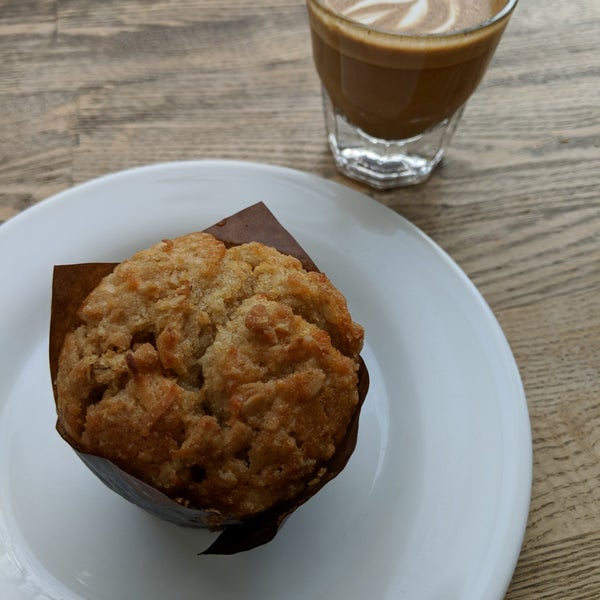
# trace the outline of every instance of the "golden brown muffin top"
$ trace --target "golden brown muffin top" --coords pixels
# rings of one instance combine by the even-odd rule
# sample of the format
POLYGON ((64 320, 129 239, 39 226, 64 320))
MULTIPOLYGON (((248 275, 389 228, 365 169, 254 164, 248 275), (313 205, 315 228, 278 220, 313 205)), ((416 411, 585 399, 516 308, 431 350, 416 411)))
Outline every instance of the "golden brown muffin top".
POLYGON ((113 460, 118 466, 184 504, 242 518, 292 498, 324 476, 326 464, 345 434, 358 402, 357 383, 358 355, 363 343, 363 329, 350 318, 345 299, 324 274, 304 271, 299 261, 257 242, 229 248, 208 233, 194 233, 171 240, 165 240, 119 264, 86 299, 78 312, 83 324, 66 337, 60 356, 57 384, 59 424, 83 451, 113 460))

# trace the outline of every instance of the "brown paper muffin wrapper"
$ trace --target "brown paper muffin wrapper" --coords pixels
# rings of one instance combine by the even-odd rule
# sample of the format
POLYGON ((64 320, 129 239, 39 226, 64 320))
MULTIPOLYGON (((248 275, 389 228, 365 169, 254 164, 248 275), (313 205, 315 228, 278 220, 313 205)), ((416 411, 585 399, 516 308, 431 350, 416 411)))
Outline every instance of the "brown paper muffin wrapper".
MULTIPOLYGON (((70 444, 81 459, 107 486, 127 500, 158 517, 183 526, 222 530, 218 537, 203 554, 232 554, 252 549, 272 540, 287 517, 341 472, 346 465, 356 446, 360 411, 369 387, 369 378, 366 366, 361 358, 358 377, 359 404, 343 441, 326 465, 327 473, 318 484, 292 500, 281 504, 241 522, 229 519, 215 512, 182 505, 148 484, 130 475, 105 458, 87 453, 57 424, 57 430, 66 442, 70 444)), ((56 401, 56 378, 60 351, 66 334, 81 324, 76 312, 88 294, 97 286, 103 277, 112 272, 117 263, 86 263, 54 266, 49 347, 50 369, 56 401)), ((318 271, 317 267, 300 245, 278 221, 262 202, 247 208, 205 230, 221 240, 229 247, 252 241, 258 241, 299 259, 306 270, 318 271)))

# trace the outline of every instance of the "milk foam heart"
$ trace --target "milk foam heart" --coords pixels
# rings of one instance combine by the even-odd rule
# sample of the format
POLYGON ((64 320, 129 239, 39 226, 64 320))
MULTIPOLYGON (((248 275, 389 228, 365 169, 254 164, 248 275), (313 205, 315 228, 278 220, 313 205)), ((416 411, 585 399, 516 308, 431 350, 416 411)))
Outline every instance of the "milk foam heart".
POLYGON ((491 18, 506 4, 506 0, 325 0, 326 4, 335 12, 353 21, 387 31, 411 34, 432 34, 456 31, 472 27, 491 18))

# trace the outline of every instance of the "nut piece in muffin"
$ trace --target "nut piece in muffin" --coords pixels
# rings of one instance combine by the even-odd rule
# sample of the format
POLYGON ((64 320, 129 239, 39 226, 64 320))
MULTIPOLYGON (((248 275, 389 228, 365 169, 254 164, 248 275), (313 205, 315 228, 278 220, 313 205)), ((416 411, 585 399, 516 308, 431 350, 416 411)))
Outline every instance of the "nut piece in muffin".
POLYGON ((59 428, 84 452, 109 459, 126 472, 155 487, 183 505, 242 520, 295 497, 316 485, 327 474, 327 464, 345 435, 358 404, 357 373, 364 329, 352 320, 344 298, 323 273, 305 271, 298 260, 257 242, 228 248, 211 234, 194 233, 171 240, 163 241, 121 263, 89 294, 78 312, 82 324, 66 336, 60 355, 56 384, 59 428))

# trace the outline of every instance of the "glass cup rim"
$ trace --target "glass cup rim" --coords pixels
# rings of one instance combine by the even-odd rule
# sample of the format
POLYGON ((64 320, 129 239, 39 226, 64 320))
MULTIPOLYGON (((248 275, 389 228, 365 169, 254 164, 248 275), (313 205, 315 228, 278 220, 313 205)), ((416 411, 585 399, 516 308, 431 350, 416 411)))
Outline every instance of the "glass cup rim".
POLYGON ((507 0, 504 6, 490 18, 475 25, 463 29, 437 33, 417 33, 415 34, 399 33, 376 27, 371 26, 358 22, 336 12, 326 4, 326 0, 306 0, 307 3, 316 4, 331 17, 344 23, 349 27, 364 31, 374 32, 379 35, 388 36, 396 39, 429 40, 436 39, 448 39, 483 30, 497 23, 510 15, 516 6, 519 0, 507 0))

